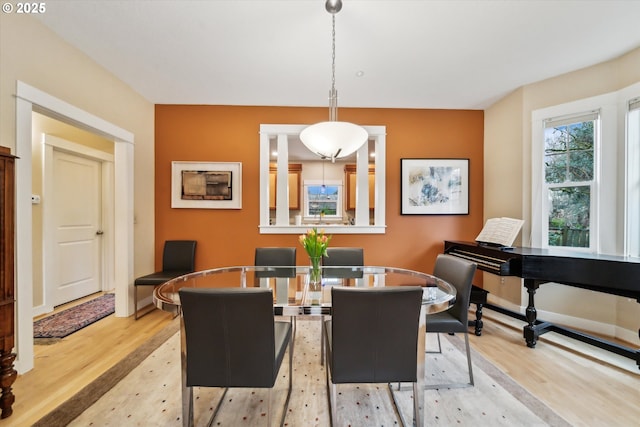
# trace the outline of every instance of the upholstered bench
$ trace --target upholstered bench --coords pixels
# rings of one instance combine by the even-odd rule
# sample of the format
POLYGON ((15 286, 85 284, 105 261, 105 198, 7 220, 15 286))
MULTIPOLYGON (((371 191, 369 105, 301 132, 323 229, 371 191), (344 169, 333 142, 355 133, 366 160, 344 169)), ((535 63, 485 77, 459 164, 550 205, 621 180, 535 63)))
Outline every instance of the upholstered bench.
POLYGON ((135 319, 137 320, 154 309, 145 311, 142 315, 139 315, 138 306, 138 291, 139 287, 146 286, 156 287, 172 279, 191 272, 195 271, 195 257, 196 241, 192 240, 169 240, 165 242, 163 250, 162 270, 135 279, 134 284, 134 297, 135 319))
POLYGON ((489 292, 479 287, 472 285, 470 300, 470 304, 476 304, 475 320, 469 320, 468 322, 469 326, 475 326, 474 332, 476 336, 481 336, 482 332, 483 325, 482 316, 482 310, 483 306, 487 303, 487 296, 489 292))

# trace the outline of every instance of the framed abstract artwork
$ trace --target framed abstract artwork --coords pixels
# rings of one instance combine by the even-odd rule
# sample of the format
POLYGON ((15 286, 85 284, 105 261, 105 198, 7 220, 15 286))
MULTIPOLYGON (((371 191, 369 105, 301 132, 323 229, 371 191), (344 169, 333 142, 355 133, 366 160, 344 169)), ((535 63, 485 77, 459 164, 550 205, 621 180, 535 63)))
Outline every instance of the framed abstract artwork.
POLYGON ((469 159, 401 159, 401 214, 406 215, 464 215, 469 213, 469 159))
POLYGON ((242 164, 238 162, 194 162, 172 161, 172 179, 171 208, 232 209, 242 209, 242 164))

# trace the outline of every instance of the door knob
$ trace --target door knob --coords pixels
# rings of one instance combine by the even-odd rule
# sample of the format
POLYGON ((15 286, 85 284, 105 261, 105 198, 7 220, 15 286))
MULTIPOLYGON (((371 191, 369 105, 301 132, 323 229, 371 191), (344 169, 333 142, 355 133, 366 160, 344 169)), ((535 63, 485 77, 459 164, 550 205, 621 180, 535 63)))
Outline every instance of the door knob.
POLYGON ((96 235, 102 235, 105 233, 101 230, 98 230, 96 233, 96 235))

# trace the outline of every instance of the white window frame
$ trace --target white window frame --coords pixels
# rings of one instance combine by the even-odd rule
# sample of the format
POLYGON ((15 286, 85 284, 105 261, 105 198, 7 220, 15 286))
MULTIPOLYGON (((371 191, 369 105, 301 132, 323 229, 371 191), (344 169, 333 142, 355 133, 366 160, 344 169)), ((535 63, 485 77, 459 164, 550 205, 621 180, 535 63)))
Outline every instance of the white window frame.
POLYGON ((549 229, 548 213, 550 209, 550 202, 547 196, 552 189, 572 187, 589 187, 590 195, 590 200, 589 213, 590 217, 589 226, 589 247, 582 248, 578 247, 570 247, 571 249, 595 251, 595 244, 597 233, 597 227, 593 225, 598 223, 594 220, 594 216, 598 214, 596 209, 598 197, 597 175, 599 160, 599 147, 601 146, 600 121, 600 115, 599 111, 587 111, 565 117, 556 117, 543 120, 543 134, 541 143, 542 157, 542 201, 544 209, 541 213, 543 216, 542 227, 542 235, 547 237, 544 239, 545 247, 549 247, 548 241, 549 229), (558 183, 547 183, 545 178, 544 159, 544 151, 546 147, 544 136, 544 130, 551 127, 559 126, 562 124, 569 124, 594 120, 593 172, 593 179, 590 181, 566 181, 558 183))
MULTIPOLYGON (((299 134, 307 125, 267 124, 260 124, 260 165, 259 169, 260 189, 260 205, 259 226, 260 234, 300 234, 307 231, 307 225, 293 225, 289 224, 288 189, 277 192, 275 224, 270 223, 269 186, 270 140, 276 140, 278 149, 277 174, 283 178, 278 180, 284 187, 288 181, 285 175, 288 171, 288 140, 299 141, 299 134)), ((375 180, 374 189, 375 199, 374 204, 373 225, 370 221, 368 198, 359 198, 356 207, 355 224, 330 224, 330 234, 386 234, 386 207, 385 203, 386 185, 386 126, 363 126, 368 133, 370 143, 373 141, 375 154, 375 180)), ((356 162, 357 166, 358 188, 362 183, 367 189, 369 172, 368 167, 369 159, 359 153, 367 151, 367 146, 363 146, 358 151, 356 162)))
POLYGON ((640 84, 636 84, 623 92, 622 102, 625 113, 625 150, 624 150, 626 162, 625 187, 625 214, 624 255, 640 257, 640 166, 640 120, 640 84))
POLYGON ((304 180, 303 186, 304 220, 309 221, 318 220, 318 215, 311 215, 309 204, 311 200, 308 193, 309 187, 317 187, 323 185, 323 184, 328 187, 338 187, 338 194, 336 202, 336 215, 324 215, 324 220, 331 221, 342 221, 343 217, 343 209, 342 202, 344 197, 343 186, 343 182, 336 180, 328 180, 324 181, 320 180, 304 180))
POLYGON ((548 223, 549 201, 546 194, 550 186, 545 184, 544 157, 544 137, 545 121, 555 118, 578 116, 595 111, 599 111, 599 122, 597 126, 594 144, 594 178, 591 184, 590 248, 571 248, 572 250, 596 252, 615 253, 619 239, 616 227, 617 198, 615 191, 601 191, 602 188, 618 188, 617 163, 617 135, 616 106, 617 97, 614 93, 599 96, 538 110, 532 111, 532 199, 531 230, 532 246, 537 247, 548 248, 548 223))
POLYGON ((590 241, 593 252, 640 257, 640 167, 640 118, 637 113, 631 113, 640 98, 640 81, 620 90, 606 94, 538 110, 532 111, 532 132, 531 155, 532 167, 531 186, 531 245, 537 247, 548 247, 547 218, 548 207, 545 202, 543 186, 544 178, 544 119, 565 116, 587 111, 600 111, 600 143, 595 154, 598 159, 596 167, 596 197, 595 213, 591 218, 593 228, 590 241))

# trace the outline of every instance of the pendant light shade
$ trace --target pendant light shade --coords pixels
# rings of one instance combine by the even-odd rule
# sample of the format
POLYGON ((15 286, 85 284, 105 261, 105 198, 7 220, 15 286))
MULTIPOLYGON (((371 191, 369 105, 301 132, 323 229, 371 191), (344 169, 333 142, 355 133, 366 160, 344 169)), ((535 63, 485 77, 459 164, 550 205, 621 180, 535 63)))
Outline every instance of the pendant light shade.
POLYGON ((334 159, 347 156, 353 153, 363 145, 368 140, 368 134, 366 130, 359 126, 349 122, 331 121, 325 121, 306 127, 300 134, 300 138, 304 145, 322 158, 334 159))
POLYGON ((335 88, 335 15, 342 9, 342 0, 326 0, 325 9, 332 15, 332 84, 329 96, 329 121, 320 122, 307 127, 300 134, 301 141, 308 149, 322 158, 333 160, 350 155, 368 141, 368 132, 360 126, 347 122, 341 122, 337 120, 337 92, 335 88))

